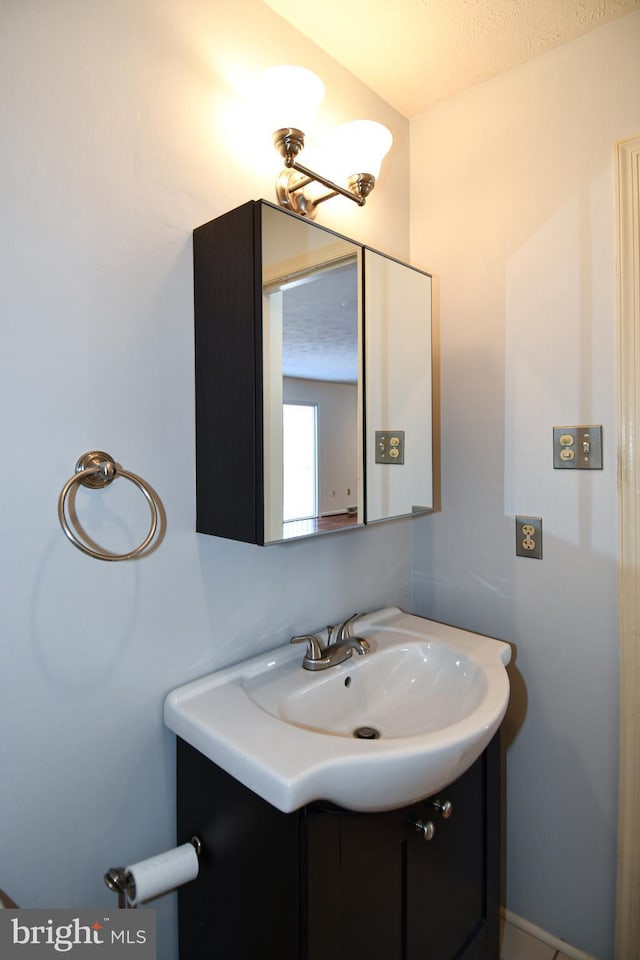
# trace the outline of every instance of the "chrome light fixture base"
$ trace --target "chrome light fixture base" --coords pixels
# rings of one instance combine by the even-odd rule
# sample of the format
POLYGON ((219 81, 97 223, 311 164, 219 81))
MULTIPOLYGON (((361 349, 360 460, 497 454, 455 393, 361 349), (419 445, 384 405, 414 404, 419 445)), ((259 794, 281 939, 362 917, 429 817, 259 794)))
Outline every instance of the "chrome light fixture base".
POLYGON ((375 187, 376 179, 373 175, 366 173, 358 173, 348 177, 347 183, 349 191, 355 195, 361 198, 363 203, 375 187))
POLYGON ((276 182, 276 195, 278 204, 284 208, 312 220, 317 216, 317 201, 311 199, 304 194, 304 187, 310 183, 311 179, 293 169, 286 168, 281 171, 276 182))
POLYGON ((299 153, 303 150, 305 139, 304 132, 296 128, 288 127, 276 130, 273 134, 273 141, 274 145, 284 159, 287 167, 291 167, 299 153))
POLYGON ((279 205, 309 219, 315 219, 318 204, 339 195, 356 202, 360 207, 364 205, 375 184, 375 177, 369 174, 357 174, 349 177, 347 190, 325 177, 297 162, 294 158, 283 152, 291 141, 279 136, 285 131, 275 131, 274 141, 285 158, 287 166, 280 174, 276 182, 276 195, 279 205), (304 193, 305 187, 314 182, 321 183, 329 192, 313 199, 304 193))

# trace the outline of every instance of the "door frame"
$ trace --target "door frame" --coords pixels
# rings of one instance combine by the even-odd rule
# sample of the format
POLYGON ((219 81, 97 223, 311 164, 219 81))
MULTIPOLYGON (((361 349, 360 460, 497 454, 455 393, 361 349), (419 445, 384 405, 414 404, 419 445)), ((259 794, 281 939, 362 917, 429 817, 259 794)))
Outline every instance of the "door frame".
POLYGON ((616 960, 640 960, 640 784, 640 465, 638 461, 640 457, 640 136, 617 143, 617 226, 618 350, 618 397, 619 601, 620 651, 620 753, 616 919, 616 960))

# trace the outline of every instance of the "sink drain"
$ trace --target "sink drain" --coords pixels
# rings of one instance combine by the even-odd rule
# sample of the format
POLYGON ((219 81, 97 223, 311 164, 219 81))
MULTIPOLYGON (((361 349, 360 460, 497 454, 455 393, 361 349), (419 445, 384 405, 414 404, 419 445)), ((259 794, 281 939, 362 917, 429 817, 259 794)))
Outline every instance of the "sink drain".
POLYGON ((361 739, 371 740, 378 739, 381 735, 379 730, 371 726, 362 726, 355 729, 353 733, 354 737, 361 739))

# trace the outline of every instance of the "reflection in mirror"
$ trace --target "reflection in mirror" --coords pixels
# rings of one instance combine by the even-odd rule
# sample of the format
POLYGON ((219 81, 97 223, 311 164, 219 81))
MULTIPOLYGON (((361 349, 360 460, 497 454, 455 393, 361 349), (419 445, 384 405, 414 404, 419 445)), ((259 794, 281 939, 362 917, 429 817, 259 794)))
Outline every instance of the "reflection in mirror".
POLYGON ((296 403, 288 402, 285 395, 283 406, 283 520, 284 524, 318 516, 318 496, 317 403, 296 403))
POLYGON ((366 423, 367 523, 408 515, 431 512, 433 505, 431 344, 431 276, 371 250, 365 249, 366 353, 366 423))
POLYGON ((360 347, 359 249, 356 245, 280 211, 264 208, 263 233, 263 349, 265 453, 265 542, 270 542, 350 527, 363 522, 360 347))

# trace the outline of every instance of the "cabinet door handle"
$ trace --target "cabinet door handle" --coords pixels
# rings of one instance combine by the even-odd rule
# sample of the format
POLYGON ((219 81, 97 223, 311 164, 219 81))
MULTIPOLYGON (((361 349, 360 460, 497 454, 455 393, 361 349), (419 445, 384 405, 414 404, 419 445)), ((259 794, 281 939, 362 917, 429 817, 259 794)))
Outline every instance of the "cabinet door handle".
POLYGON ((429 841, 433 839, 435 832, 435 826, 432 821, 415 820, 411 819, 409 822, 414 826, 417 832, 421 833, 424 840, 429 841))
POLYGON ((447 800, 442 801, 438 797, 437 799, 429 800, 428 803, 442 814, 443 819, 449 819, 453 813, 453 805, 451 801, 447 800))

